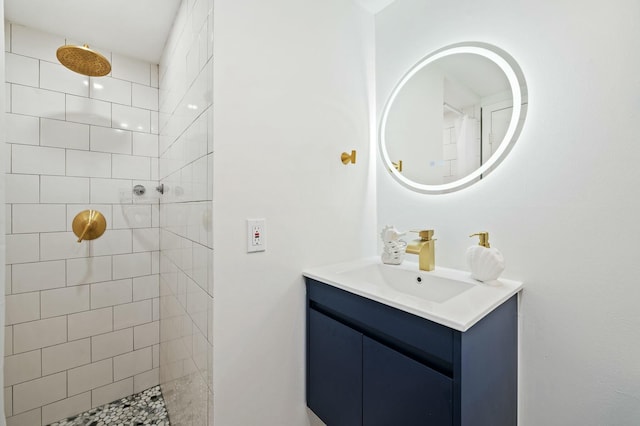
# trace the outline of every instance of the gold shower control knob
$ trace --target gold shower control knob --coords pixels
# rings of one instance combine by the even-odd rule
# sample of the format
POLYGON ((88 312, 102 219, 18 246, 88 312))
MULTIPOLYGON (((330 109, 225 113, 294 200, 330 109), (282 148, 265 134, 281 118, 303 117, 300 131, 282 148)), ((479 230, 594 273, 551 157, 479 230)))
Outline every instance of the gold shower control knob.
POLYGON ((89 209, 91 210, 84 210, 76 215, 72 223, 72 227, 73 231, 78 238, 78 244, 84 240, 91 240, 99 238, 105 232, 107 224, 104 215, 98 211, 89 209))

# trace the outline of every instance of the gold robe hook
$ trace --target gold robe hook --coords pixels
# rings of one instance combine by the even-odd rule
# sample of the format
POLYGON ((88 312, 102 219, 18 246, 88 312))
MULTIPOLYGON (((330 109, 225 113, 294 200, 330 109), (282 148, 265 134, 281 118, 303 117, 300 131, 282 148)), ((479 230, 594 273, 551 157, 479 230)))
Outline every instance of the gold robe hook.
POLYGON ((355 165, 356 161, 356 151, 352 149, 351 154, 344 152, 341 155, 341 162, 346 165, 350 163, 355 165))

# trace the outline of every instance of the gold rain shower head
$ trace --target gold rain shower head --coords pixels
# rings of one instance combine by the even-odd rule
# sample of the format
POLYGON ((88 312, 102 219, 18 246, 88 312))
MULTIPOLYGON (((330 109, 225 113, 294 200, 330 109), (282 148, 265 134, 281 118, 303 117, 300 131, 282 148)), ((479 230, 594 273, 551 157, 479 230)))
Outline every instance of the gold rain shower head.
POLYGON ((75 72, 81 74, 94 77, 104 76, 110 73, 111 69, 111 65, 108 59, 99 53, 91 49, 86 44, 82 46, 65 45, 58 48, 56 54, 58 59, 62 65, 75 72))

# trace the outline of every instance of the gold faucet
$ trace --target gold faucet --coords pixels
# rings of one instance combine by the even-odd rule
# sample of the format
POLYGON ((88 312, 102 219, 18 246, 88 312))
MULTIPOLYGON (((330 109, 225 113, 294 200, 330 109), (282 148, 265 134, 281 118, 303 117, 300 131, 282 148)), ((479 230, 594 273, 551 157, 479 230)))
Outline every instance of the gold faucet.
POLYGON ((406 253, 415 254, 419 256, 419 270, 432 271, 435 267, 435 239, 431 238, 433 237, 434 230, 421 230, 419 231, 410 231, 413 232, 417 232, 420 238, 409 243, 406 248, 406 253))

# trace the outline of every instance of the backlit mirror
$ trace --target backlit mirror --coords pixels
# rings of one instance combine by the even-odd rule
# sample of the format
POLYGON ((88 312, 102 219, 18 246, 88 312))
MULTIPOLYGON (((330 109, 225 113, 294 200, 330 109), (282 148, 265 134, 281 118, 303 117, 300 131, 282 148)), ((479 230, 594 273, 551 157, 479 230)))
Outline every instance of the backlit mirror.
POLYGON ((500 163, 509 152, 521 131, 527 107, 527 90, 522 72, 511 56, 497 47, 482 43, 461 43, 438 50, 421 60, 405 74, 391 93, 382 113, 379 134, 379 146, 384 165, 397 181, 414 190, 426 193, 441 193, 454 191, 468 186, 483 178, 500 163))

